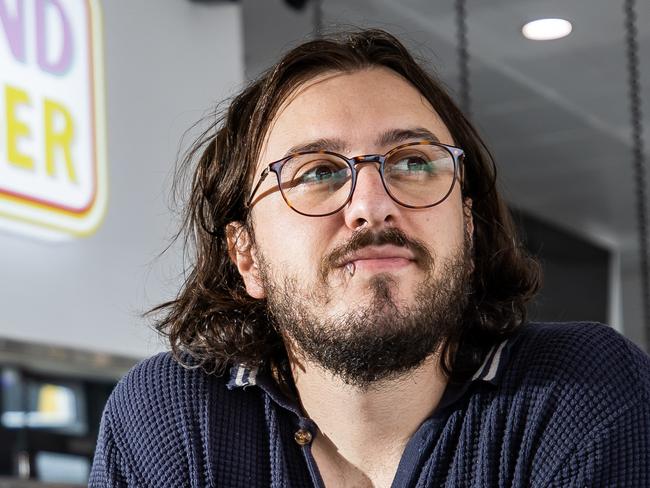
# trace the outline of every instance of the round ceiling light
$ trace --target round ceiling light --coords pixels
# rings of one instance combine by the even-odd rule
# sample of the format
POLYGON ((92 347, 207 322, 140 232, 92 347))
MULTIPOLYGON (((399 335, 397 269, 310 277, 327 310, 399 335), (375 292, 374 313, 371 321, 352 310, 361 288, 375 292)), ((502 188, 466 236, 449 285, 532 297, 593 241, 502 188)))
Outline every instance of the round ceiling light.
POLYGON ((522 27, 522 34, 527 38, 533 40, 552 40, 562 38, 568 36, 572 30, 572 24, 567 20, 555 18, 549 18, 545 19, 541 19, 529 22, 522 27))

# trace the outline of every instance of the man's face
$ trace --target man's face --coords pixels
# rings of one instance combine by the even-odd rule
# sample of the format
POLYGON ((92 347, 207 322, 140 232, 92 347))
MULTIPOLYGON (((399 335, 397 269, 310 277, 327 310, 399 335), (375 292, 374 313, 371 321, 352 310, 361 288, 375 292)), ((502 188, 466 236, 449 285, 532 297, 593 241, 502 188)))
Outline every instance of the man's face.
MULTIPOLYGON (((271 312, 294 353, 315 361, 350 383, 365 384, 413 367, 430 355, 459 319, 466 300, 468 277, 471 272, 471 247, 472 221, 457 184, 447 199, 440 204, 427 209, 409 209, 393 201, 383 188, 377 164, 359 164, 356 188, 351 201, 337 213, 324 217, 306 217, 291 210, 278 192, 274 173, 264 181, 252 210, 254 245, 249 254, 239 256, 237 263, 249 294, 256 298, 267 298, 271 312), (395 357, 373 371, 373 363, 385 361, 386 356, 409 355, 401 349, 416 350, 415 341, 422 345, 405 364, 395 357)), ((386 137, 406 131, 428 131, 444 143, 454 145, 452 137, 436 112, 414 87, 394 72, 383 67, 348 73, 328 73, 304 83, 281 107, 269 130, 256 169, 256 176, 272 161, 282 158, 291 148, 320 141, 319 148, 335 151, 350 157, 365 154, 385 153, 397 145, 422 139, 386 137)))

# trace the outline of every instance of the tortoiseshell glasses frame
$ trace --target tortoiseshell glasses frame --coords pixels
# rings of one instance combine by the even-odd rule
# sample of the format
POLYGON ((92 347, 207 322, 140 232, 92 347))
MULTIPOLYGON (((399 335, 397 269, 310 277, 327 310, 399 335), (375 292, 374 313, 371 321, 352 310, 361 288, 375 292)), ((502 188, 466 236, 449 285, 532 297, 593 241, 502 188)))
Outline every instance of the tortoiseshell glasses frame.
MULTIPOLYGON (((324 150, 316 151, 307 151, 292 153, 276 161, 270 163, 261 173, 246 204, 247 209, 257 202, 253 200, 261 185, 271 171, 276 174, 278 186, 266 191, 263 196, 279 189, 286 204, 293 210, 302 215, 313 217, 322 217, 334 214, 342 209, 351 199, 356 188, 357 176, 356 165, 370 163, 379 164, 379 172, 383 186, 388 195, 398 204, 405 207, 415 209, 428 208, 442 203, 452 192, 457 180, 462 182, 462 164, 464 157, 464 151, 457 147, 429 140, 420 140, 399 145, 384 154, 367 154, 349 158, 338 153, 324 150), (442 192, 429 203, 418 205, 402 201, 394 193, 396 189, 391 190, 391 184, 387 183, 386 172, 386 161, 391 161, 392 157, 410 148, 418 149, 418 146, 431 146, 430 150, 441 150, 450 157, 453 162, 453 174, 448 177, 448 189, 442 192), (324 162, 323 156, 328 158, 327 163, 341 163, 338 171, 349 169, 349 175, 345 175, 346 180, 337 188, 344 188, 344 185, 349 185, 349 190, 346 198, 336 205, 334 209, 323 212, 310 213, 304 208, 297 208, 286 193, 299 185, 308 186, 303 182, 282 181, 282 170, 288 162, 297 160, 301 158, 310 164, 314 162, 324 162), (304 156, 315 155, 313 160, 304 156), (347 168, 342 164, 347 163, 347 168), (349 177, 350 183, 346 182, 349 177)), ((330 182, 330 193, 333 179, 331 173, 325 173, 326 178, 324 182, 330 182)), ((408 172, 412 168, 407 163, 408 172)), ((416 183, 416 185, 423 185, 427 183, 416 183)), ((319 166, 314 169, 323 168, 319 166)), ((432 173, 429 168, 427 172, 432 173)))

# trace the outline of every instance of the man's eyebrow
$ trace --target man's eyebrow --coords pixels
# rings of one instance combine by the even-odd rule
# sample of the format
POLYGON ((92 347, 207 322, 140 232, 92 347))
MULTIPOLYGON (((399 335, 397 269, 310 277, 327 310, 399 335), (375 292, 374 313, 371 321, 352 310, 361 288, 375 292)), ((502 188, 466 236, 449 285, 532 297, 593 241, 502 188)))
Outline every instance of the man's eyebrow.
POLYGON ((287 156, 294 153, 326 150, 329 151, 343 153, 347 147, 346 143, 342 139, 334 138, 319 138, 321 139, 298 144, 290 148, 283 157, 287 156))
MULTIPOLYGON (((375 141, 377 146, 384 147, 415 139, 426 139, 435 142, 439 142, 438 137, 429 130, 422 127, 405 129, 391 129, 381 134, 375 141)), ((344 140, 337 138, 321 138, 316 140, 298 144, 291 147, 285 154, 283 158, 295 153, 325 150, 335 152, 344 153, 348 146, 344 140)))
POLYGON ((384 147, 415 139, 426 139, 435 142, 440 142, 438 137, 429 130, 422 127, 415 127, 417 128, 401 129, 394 129, 384 132, 376 141, 377 146, 384 147))

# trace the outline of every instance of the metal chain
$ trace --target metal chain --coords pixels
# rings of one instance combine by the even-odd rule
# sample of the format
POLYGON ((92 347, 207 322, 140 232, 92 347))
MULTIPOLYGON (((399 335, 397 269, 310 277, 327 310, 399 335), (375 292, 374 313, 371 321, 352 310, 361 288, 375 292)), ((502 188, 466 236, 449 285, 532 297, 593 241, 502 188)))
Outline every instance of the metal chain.
POLYGON ((628 71, 628 83, 631 121, 632 127, 633 163, 636 188, 636 198, 642 285, 642 301, 646 334, 646 343, 650 351, 650 275, 648 249, 648 225, 647 218, 648 210, 645 159, 643 140, 643 132, 641 102, 640 69, 639 49, 636 23, 637 17, 635 9, 635 0, 625 0, 624 5, 627 65, 628 71))
POLYGON ((467 32, 467 17, 466 4, 465 0, 456 0, 455 5, 456 14, 457 32, 458 65, 459 73, 460 97, 461 106, 466 116, 470 119, 471 112, 469 61, 468 41, 467 32))

